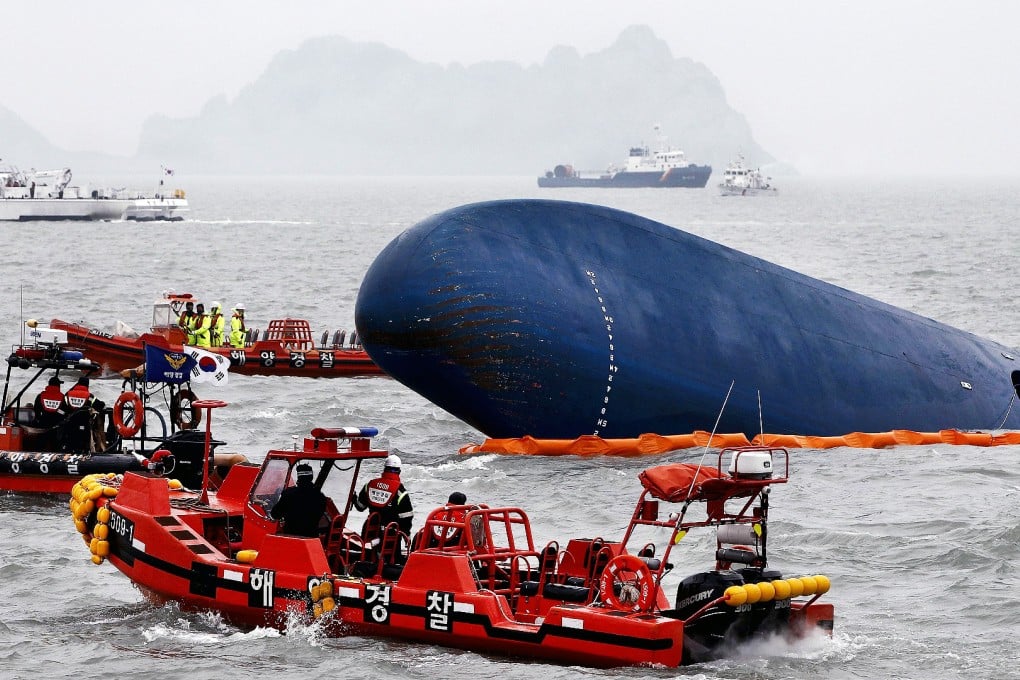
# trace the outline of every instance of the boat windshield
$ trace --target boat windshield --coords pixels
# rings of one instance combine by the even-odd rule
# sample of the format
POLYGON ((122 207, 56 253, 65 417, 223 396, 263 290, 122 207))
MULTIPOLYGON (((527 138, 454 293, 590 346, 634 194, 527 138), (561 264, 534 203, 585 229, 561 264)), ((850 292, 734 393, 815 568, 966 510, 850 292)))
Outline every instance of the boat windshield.
POLYGON ((275 505, 288 482, 289 468, 289 462, 285 459, 271 459, 264 465, 258 480, 252 490, 250 499, 252 503, 263 507, 268 512, 275 505))
POLYGON ((173 311, 169 302, 156 302, 153 307, 152 328, 162 328, 172 326, 177 324, 178 314, 173 311))

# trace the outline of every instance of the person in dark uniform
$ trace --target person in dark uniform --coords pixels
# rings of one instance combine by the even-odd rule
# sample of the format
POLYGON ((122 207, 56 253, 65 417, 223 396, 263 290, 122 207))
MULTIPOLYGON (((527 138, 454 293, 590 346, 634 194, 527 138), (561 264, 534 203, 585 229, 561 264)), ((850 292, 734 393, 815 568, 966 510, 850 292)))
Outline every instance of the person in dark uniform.
POLYGON ((299 464, 296 468, 297 484, 284 489, 280 498, 269 513, 273 518, 283 520, 282 533, 313 538, 318 536, 319 523, 327 507, 327 498, 313 483, 313 470, 309 464, 299 464))
POLYGON ((396 522, 403 533, 409 536, 413 518, 413 511, 410 496, 400 480, 401 462, 398 456, 390 454, 386 459, 382 476, 372 480, 363 486, 354 502, 354 506, 360 511, 370 511, 361 535, 367 543, 378 542, 378 533, 391 523, 396 522), (374 520, 373 515, 378 515, 378 524, 374 520))
POLYGON ((60 411, 64 398, 60 386, 63 381, 57 376, 53 376, 49 380, 46 388, 37 395, 34 404, 34 417, 33 426, 41 428, 49 428, 59 423, 63 417, 60 411))

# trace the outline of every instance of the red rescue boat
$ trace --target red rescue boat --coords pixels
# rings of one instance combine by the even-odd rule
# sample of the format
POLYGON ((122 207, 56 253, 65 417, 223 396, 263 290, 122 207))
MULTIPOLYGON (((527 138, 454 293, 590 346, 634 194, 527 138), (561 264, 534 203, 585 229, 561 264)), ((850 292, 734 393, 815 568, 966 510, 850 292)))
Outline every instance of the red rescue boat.
MULTIPOLYGON (((302 377, 343 377, 383 375, 382 371, 362 348, 354 330, 348 338, 345 330, 324 331, 318 343, 313 337, 309 322, 303 319, 285 318, 270 321, 263 334, 258 328, 247 328, 243 347, 222 346, 200 348, 224 356, 230 360, 230 372, 248 375, 272 375, 302 377)), ((59 319, 52 319, 51 327, 67 332, 69 342, 82 348, 88 357, 109 372, 120 372, 138 367, 144 360, 144 344, 168 345, 173 351, 182 351, 188 342, 188 332, 177 324, 186 302, 198 302, 191 294, 168 294, 154 303, 152 325, 149 332, 141 334, 116 334, 59 319)), ((225 335, 229 330, 229 315, 226 320, 225 335)))
POLYGON ((134 379, 113 404, 108 406, 75 380, 99 373, 99 365, 83 357, 81 350, 68 347, 66 332, 41 326, 33 319, 26 323, 32 341, 13 347, 7 365, 0 408, 0 490, 36 493, 68 493, 83 476, 98 473, 120 473, 153 469, 173 474, 191 487, 201 486, 204 455, 213 454, 214 464, 225 472, 226 467, 244 459, 243 455, 212 452, 224 442, 212 439, 207 450, 202 433, 194 430, 201 413, 190 405, 195 395, 186 387, 145 382, 136 390, 134 379), (165 390, 171 409, 169 428, 165 417, 147 403, 151 395, 165 390), (28 375, 24 381, 11 380, 16 371, 28 375))
MULTIPOLYGON (((640 475, 643 488, 625 534, 618 540, 583 538, 536 547, 528 515, 518 507, 444 506, 431 512, 421 530, 411 538, 393 524, 381 529, 381 541, 369 541, 352 513, 362 462, 388 455, 371 447, 372 428, 314 429, 301 449, 271 449, 261 466, 235 464, 217 492, 183 490, 172 481, 151 472, 87 478, 73 491, 72 514, 97 564, 109 560, 155 602, 177 601, 187 608, 216 611, 238 625, 284 627, 293 614, 317 620, 328 635, 360 634, 393 637, 483 652, 597 667, 656 664, 670 667, 716 658, 761 635, 807 636, 813 631, 832 633, 833 606, 817 601, 830 587, 826 576, 787 578, 769 565, 769 493, 773 485, 787 482, 789 464, 786 450, 767 447, 726 448, 711 465, 673 464, 649 468, 640 475), (267 511, 295 479, 296 465, 311 464, 317 487, 337 494, 320 520, 318 538, 285 535, 267 511), (713 531, 713 552, 704 571, 681 580, 673 602, 662 587, 672 555, 688 531, 713 531), (659 504, 672 504, 671 512, 660 512, 659 504)), ((226 404, 199 401, 196 406, 209 409, 226 404)))

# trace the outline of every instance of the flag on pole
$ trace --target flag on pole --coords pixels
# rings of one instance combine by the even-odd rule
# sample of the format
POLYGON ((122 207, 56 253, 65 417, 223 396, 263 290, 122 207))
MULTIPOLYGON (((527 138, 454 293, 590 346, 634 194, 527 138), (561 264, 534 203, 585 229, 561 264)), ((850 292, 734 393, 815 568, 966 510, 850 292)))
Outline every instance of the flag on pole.
POLYGON ((188 347, 185 351, 186 355, 195 361, 190 373, 190 381, 197 383, 207 382, 216 385, 225 385, 228 379, 229 359, 220 355, 194 347, 188 347))
POLYGON ((180 384, 190 380, 192 371, 197 360, 182 352, 177 352, 155 345, 145 344, 145 382, 157 382, 173 384, 180 384))

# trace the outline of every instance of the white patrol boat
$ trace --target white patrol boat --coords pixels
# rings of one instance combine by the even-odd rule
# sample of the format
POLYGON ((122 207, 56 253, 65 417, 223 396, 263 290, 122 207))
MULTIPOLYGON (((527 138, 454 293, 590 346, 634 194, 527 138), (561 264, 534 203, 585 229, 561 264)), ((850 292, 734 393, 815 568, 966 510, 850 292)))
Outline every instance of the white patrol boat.
POLYGON ((0 167, 0 221, 76 220, 89 221, 112 220, 164 220, 175 221, 182 220, 189 207, 182 189, 167 190, 164 194, 162 179, 158 191, 150 195, 130 190, 72 185, 71 169, 22 171, 12 166, 0 167))

